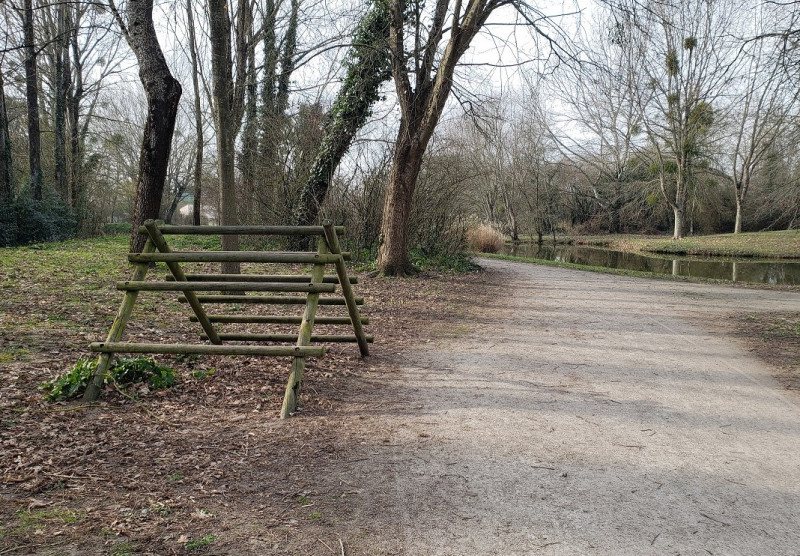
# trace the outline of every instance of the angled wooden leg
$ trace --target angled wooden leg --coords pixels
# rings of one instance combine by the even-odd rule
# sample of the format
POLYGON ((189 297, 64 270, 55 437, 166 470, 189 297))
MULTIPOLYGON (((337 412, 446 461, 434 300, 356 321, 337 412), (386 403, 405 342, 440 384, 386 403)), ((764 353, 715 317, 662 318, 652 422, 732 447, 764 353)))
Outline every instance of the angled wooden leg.
MULTIPOLYGON (((119 310, 107 337, 107 342, 117 342, 121 339, 128 321, 131 315, 138 295, 138 291, 132 290, 126 292, 119 310)), ((87 387, 82 397, 83 401, 93 401, 97 399, 103 386, 113 353, 102 353, 98 358, 96 370, 92 381, 87 387)), ((148 271, 149 263, 136 263, 131 279, 139 281, 144 279, 148 271)), ((149 237, 143 248, 142 253, 151 253, 155 251, 155 245, 149 237)))
MULTIPOLYGON (((287 417, 296 409, 299 392, 302 383, 305 365, 305 357, 294 357, 291 371, 288 380, 280 416, 283 419, 287 417)), ((319 300, 319 293, 308 293, 305 311, 302 319, 298 335, 297 346, 310 346, 314 320, 319 300)), ((315 264, 312 271, 311 284, 322 283, 325 270, 325 264, 315 264)), ((323 254, 328 253, 327 243, 321 236, 318 241, 318 253, 323 254)))

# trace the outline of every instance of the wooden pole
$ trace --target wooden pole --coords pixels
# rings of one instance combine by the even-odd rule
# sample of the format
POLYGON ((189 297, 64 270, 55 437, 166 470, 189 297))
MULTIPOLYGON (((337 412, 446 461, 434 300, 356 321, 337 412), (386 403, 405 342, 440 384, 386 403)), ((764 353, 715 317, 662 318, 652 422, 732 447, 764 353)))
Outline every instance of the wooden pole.
MULTIPOLYGON (((343 259, 340 255, 335 262, 335 266, 339 281, 356 337, 358 338, 359 349, 362 356, 370 355, 367 340, 363 328, 353 290, 347 275, 346 266, 343 259)), ((327 221, 323 225, 327 246, 333 254, 341 255, 341 251, 335 229, 331 222, 327 221)))
MULTIPOLYGON (((287 418, 296 409, 299 392, 302 383, 305 365, 305 358, 296 356, 293 360, 292 369, 289 376, 280 415, 281 419, 287 418)), ((308 293, 305 311, 300 326, 296 346, 309 346, 311 339, 314 320, 319 300, 319 293, 308 293)), ((311 276, 311 284, 318 284, 322 282, 325 271, 325 264, 314 264, 311 276)), ((319 237, 317 253, 323 255, 328 253, 327 243, 323 237, 319 237)))
POLYGON ((242 345, 177 344, 134 343, 114 342, 100 342, 90 344, 91 351, 109 353, 146 353, 179 354, 233 355, 302 356, 323 356, 325 347, 320 346, 266 346, 242 345))
MULTIPOLYGON (((138 291, 127 291, 124 297, 116 317, 111 327, 106 341, 110 343, 118 342, 122 337, 127 323, 131 315, 138 295, 138 291)), ((113 353, 107 352, 101 354, 98 358, 97 365, 93 379, 88 385, 83 395, 82 400, 87 402, 96 400, 102 389, 113 353)), ((132 275, 132 280, 142 281, 148 273, 148 263, 139 263, 134 268, 132 275)), ((152 253, 155 249, 155 244, 149 237, 143 248, 143 253, 152 253)))
MULTIPOLYGON (((262 304, 274 304, 283 305, 306 304, 306 298, 302 296, 255 295, 243 295, 239 296, 235 295, 200 295, 196 297, 202 303, 262 304)), ((325 297, 318 300, 319 305, 346 305, 347 301, 342 297, 325 297)), ((355 298, 356 305, 363 305, 364 301, 363 298, 355 298)), ((178 296, 178 302, 187 302, 187 298, 183 296, 178 296)))
POLYGON ((208 252, 200 251, 170 252, 139 254, 132 253, 127 257, 131 263, 139 263, 164 262, 168 263, 189 262, 241 262, 289 264, 293 263, 302 264, 330 264, 335 262, 339 255, 321 255, 310 252, 273 252, 251 251, 222 251, 208 252))
MULTIPOLYGON (((321 236, 324 232, 322 226, 230 226, 201 226, 179 225, 161 225, 160 228, 162 234, 175 234, 186 235, 190 234, 201 235, 271 235, 286 236, 290 235, 321 236)), ((337 226, 335 231, 339 234, 344 233, 344 226, 337 226)))
MULTIPOLYGON (((269 315, 208 314, 208 317, 211 322, 219 323, 270 324, 299 324, 303 321, 301 316, 269 315)), ((315 316, 315 325, 350 325, 351 321, 349 317, 335 317, 315 316)), ((369 324, 369 318, 361 316, 361 320, 362 324, 369 324)), ((196 322, 196 317, 190 316, 191 322, 196 322)))
POLYGON ((166 281, 162 282, 152 281, 136 281, 130 280, 117 283, 116 287, 120 290, 155 291, 178 291, 185 292, 208 291, 238 291, 273 292, 318 293, 322 292, 331 293, 335 292, 335 284, 322 284, 278 283, 277 282, 267 283, 252 282, 246 281, 241 282, 215 281, 166 281))
MULTIPOLYGON (((257 333, 219 333, 222 340, 241 341, 278 342, 288 342, 295 341, 298 336, 294 334, 268 333, 267 334, 257 333)), ((313 334, 309 337, 311 342, 325 342, 338 343, 357 342, 358 338, 354 335, 318 334, 313 334)), ((373 337, 367 335, 367 341, 372 343, 373 337)), ((207 339, 206 335, 200 335, 200 339, 207 339)))
MULTIPOLYGON (((185 291, 184 296, 196 315, 203 329, 213 344, 220 344, 222 343, 213 325, 208 319, 204 310, 195 293, 191 291, 185 291)), ((159 231, 155 220, 146 220, 144 226, 156 247, 164 254, 171 254, 171 250, 163 236, 159 231)), ((166 262, 167 266, 177 281, 187 281, 182 269, 176 262, 166 262)))

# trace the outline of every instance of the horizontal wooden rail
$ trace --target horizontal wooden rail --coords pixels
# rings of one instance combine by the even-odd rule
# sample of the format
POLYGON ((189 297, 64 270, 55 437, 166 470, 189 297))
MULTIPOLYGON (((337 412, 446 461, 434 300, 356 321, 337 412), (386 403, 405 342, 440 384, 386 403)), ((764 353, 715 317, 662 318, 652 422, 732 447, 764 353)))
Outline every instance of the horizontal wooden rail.
MULTIPOLYGON (((186 279, 192 282, 203 282, 207 281, 214 282, 288 282, 311 283, 311 277, 300 274, 186 274, 186 279)), ((330 275, 322 277, 322 282, 326 284, 339 284, 339 276, 330 275)), ((354 276, 349 276, 350 284, 358 284, 358 278, 354 276)), ((174 276, 168 274, 164 276, 164 280, 175 280, 174 276)))
MULTIPOLYGON (((297 340, 297 334, 280 334, 276 333, 272 334, 236 333, 220 333, 219 336, 221 340, 236 341, 264 341, 287 342, 293 342, 297 340)), ((331 342, 335 343, 358 342, 358 338, 354 335, 320 335, 312 334, 309 341, 316 342, 331 342)), ((365 336, 368 342, 373 342, 373 336, 365 336)), ((204 340, 207 340, 207 335, 203 334, 199 337, 204 340)))
MULTIPOLYGON (((175 225, 159 225, 158 229, 162 234, 179 235, 265 235, 292 236, 296 235, 315 236, 324 235, 324 228, 320 226, 208 226, 175 225)), ((346 229, 342 226, 337 226, 336 231, 338 235, 343 235, 346 229)), ((139 233, 148 234, 146 226, 140 226, 139 233)))
MULTIPOLYGON (((283 305, 306 304, 306 298, 299 296, 281 296, 265 295, 259 296, 253 295, 249 296, 245 295, 200 295, 196 297, 200 303, 221 303, 244 304, 276 304, 283 305)), ((341 297, 322 297, 318 300, 319 305, 346 305, 345 299, 341 297)), ((355 298, 356 305, 363 305, 365 299, 361 298, 355 298)), ((185 296, 179 296, 177 301, 182 302, 187 301, 185 296)))
MULTIPOLYGON (((270 275, 248 274, 186 274, 185 276, 188 281, 228 281, 251 282, 279 282, 308 283, 312 282, 310 276, 304 275, 270 275)), ((323 283, 330 283, 339 284, 339 279, 337 275, 323 276, 323 283)), ((350 284, 355 284, 359 283, 357 277, 349 277, 350 284)), ((166 274, 165 279, 169 281, 174 280, 174 277, 166 274)))
POLYGON ((122 342, 95 342, 90 345, 90 351, 110 353, 147 353, 180 354, 236 355, 294 356, 299 357, 324 355, 324 348, 319 346, 262 346, 240 345, 211 345, 177 344, 130 343, 122 342))
MULTIPOLYGON (((300 324, 303 318, 299 316, 268 315, 270 316, 258 315, 208 315, 209 321, 219 323, 261 324, 300 324)), ((352 325, 350 317, 329 317, 315 316, 314 324, 327 325, 352 325)), ((362 324, 369 324, 369 317, 360 317, 362 324)), ((198 323, 197 316, 190 316, 190 321, 198 323)))
POLYGON ((219 251, 213 252, 199 251, 179 252, 138 254, 132 253, 128 256, 129 261, 133 263, 174 262, 236 262, 269 263, 328 264, 334 263, 339 259, 339 255, 325 254, 319 254, 308 252, 274 252, 252 251, 219 251))
POLYGON ((144 291, 249 291, 282 292, 323 293, 334 293, 336 284, 311 284, 289 283, 227 282, 210 281, 206 282, 197 281, 193 282, 178 281, 166 282, 148 281, 125 281, 117 283, 117 289, 121 290, 144 291))

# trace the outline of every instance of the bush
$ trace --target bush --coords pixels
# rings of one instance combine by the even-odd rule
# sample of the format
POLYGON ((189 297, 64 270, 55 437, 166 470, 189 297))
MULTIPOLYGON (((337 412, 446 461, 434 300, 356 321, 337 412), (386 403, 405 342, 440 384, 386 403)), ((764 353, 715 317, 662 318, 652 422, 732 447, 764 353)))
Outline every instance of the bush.
POLYGON ((477 227, 471 228, 467 233, 467 242, 470 249, 476 252, 491 253, 497 253, 501 251, 505 244, 505 238, 503 234, 488 224, 483 224, 477 227))
POLYGON ((120 222, 118 223, 107 223, 103 225, 103 233, 106 235, 131 235, 132 225, 130 222, 120 222))
MULTIPOLYGON (((174 369, 168 366, 158 365, 154 359, 150 358, 140 357, 136 358, 121 358, 114 361, 110 366, 106 382, 112 382, 123 387, 138 383, 146 382, 154 389, 164 389, 173 386, 176 378, 174 369)), ((83 392, 93 378, 97 365, 97 359, 80 358, 70 371, 40 385, 40 389, 45 390, 45 400, 51 401, 67 400, 76 397, 79 393, 83 392)))
POLYGON ((20 195, 11 205, 0 207, 0 246, 9 246, 40 242, 64 240, 76 236, 76 222, 73 214, 66 206, 59 202, 50 200, 36 201, 20 195))

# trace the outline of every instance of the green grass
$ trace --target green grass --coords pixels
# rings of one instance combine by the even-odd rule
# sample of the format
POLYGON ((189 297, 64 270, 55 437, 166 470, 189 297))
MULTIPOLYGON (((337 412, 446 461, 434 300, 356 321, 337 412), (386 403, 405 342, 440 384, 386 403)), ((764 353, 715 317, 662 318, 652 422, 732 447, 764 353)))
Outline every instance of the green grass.
POLYGON ((216 539, 216 535, 212 534, 208 534, 198 539, 195 539, 190 541, 185 544, 185 548, 190 551, 198 550, 206 547, 212 544, 216 539))
POLYGON ((734 234, 723 234, 704 236, 692 236, 677 240, 665 237, 630 235, 582 236, 571 237, 567 241, 575 244, 605 247, 623 251, 636 251, 675 255, 712 256, 746 258, 800 258, 800 230, 788 230, 734 234))

